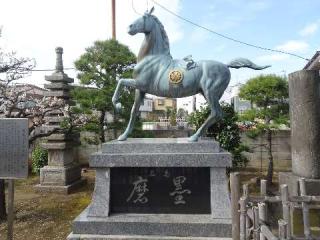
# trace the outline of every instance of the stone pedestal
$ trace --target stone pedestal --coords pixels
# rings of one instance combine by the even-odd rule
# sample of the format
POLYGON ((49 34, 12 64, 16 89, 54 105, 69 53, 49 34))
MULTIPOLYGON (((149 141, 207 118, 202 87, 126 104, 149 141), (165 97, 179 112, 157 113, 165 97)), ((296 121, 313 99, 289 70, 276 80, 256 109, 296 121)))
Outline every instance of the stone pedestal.
POLYGON ((289 86, 290 108, 291 134, 292 164, 292 173, 280 173, 279 178, 280 184, 288 184, 290 194, 295 195, 298 193, 297 182, 300 177, 304 177, 306 180, 307 194, 320 195, 320 149, 319 145, 320 141, 320 80, 319 71, 308 70, 304 70, 289 74, 289 86))
MULTIPOLYGON (((74 158, 74 147, 79 144, 79 134, 64 132, 60 130, 60 125, 64 119, 63 112, 58 109, 49 112, 45 118, 47 123, 46 130, 49 131, 55 129, 57 133, 53 134, 46 138, 47 142, 42 143, 42 147, 48 150, 48 165, 40 169, 40 184, 36 186, 36 190, 43 191, 56 192, 68 194, 73 190, 84 184, 87 181, 81 178, 81 168, 74 158)), ((44 93, 48 97, 52 97, 57 98, 66 104, 71 105, 75 104, 70 99, 70 85, 74 80, 66 75, 63 71, 62 55, 63 51, 59 46, 56 50, 56 70, 51 76, 45 76, 45 79, 51 83, 49 84, 45 84, 45 88, 50 90, 44 93)))
POLYGON ((116 239, 199 239, 231 238, 231 211, 226 168, 231 166, 231 155, 220 148, 218 144, 212 140, 202 140, 198 142, 190 142, 186 139, 129 139, 123 142, 114 141, 103 145, 101 152, 91 155, 90 166, 96 169, 96 182, 91 204, 73 222, 72 232, 69 236, 68 240, 89 239, 103 239, 107 240, 116 239))

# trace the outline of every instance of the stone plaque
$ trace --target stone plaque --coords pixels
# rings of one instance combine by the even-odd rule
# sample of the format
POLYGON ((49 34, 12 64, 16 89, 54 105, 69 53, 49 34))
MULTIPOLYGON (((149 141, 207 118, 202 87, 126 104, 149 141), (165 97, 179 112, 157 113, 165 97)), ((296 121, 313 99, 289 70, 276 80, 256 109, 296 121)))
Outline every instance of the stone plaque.
POLYGON ((28 119, 17 119, 12 118, 8 119, 0 119, 0 179, 10 179, 27 178, 28 174, 28 119))
POLYGON ((124 168, 111 168, 111 195, 111 201, 110 203, 111 213, 137 213, 192 214, 211 214, 210 199, 210 169, 205 167, 201 168, 191 167, 166 167, 153 168, 149 167, 131 168, 126 167, 124 168))

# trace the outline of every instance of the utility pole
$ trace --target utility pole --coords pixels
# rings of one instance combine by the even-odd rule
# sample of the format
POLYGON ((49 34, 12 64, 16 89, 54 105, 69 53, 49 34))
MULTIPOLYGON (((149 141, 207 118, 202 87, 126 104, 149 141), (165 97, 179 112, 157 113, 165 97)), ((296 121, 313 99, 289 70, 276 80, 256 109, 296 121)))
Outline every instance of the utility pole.
POLYGON ((112 0, 112 38, 115 39, 116 39, 116 5, 115 0, 112 0))
MULTIPOLYGON (((112 39, 116 40, 116 5, 115 0, 110 0, 112 1, 112 5, 111 9, 112 13, 112 39)), ((117 122, 118 118, 117 120, 117 114, 115 109, 114 108, 113 114, 114 118, 114 122, 117 122)), ((114 135, 114 138, 117 138, 118 134, 117 136, 117 130, 115 127, 113 131, 114 135)), ((114 76, 115 78, 116 80, 116 76, 114 76)))

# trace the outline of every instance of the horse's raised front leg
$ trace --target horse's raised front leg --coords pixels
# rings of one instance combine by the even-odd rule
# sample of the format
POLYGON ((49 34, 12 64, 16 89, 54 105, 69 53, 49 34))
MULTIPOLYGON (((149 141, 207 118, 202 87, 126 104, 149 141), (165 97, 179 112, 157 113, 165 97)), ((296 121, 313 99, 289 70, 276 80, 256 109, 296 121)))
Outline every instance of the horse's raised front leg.
POLYGON ((118 102, 120 97, 121 91, 122 86, 132 87, 136 88, 136 80, 132 79, 120 79, 118 82, 116 89, 112 98, 112 102, 114 106, 117 110, 120 110, 121 108, 121 103, 118 102))
POLYGON ((123 141, 127 139, 129 134, 132 132, 135 120, 139 112, 139 109, 142 101, 143 101, 145 93, 141 92, 140 90, 136 89, 135 96, 135 100, 132 108, 129 122, 125 131, 122 135, 120 135, 118 139, 119 141, 123 141))

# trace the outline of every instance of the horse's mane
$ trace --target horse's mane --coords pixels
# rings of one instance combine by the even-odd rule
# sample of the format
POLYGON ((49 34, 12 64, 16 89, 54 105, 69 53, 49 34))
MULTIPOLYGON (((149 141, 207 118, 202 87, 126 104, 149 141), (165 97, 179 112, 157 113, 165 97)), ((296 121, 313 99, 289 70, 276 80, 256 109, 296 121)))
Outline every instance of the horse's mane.
MULTIPOLYGON (((160 36, 158 36, 162 38, 162 46, 166 51, 162 54, 166 54, 171 56, 170 54, 170 50, 169 41, 168 37, 163 25, 156 16, 150 14, 149 17, 150 17, 154 20, 157 25, 160 36)), ((147 35, 140 49, 138 56, 138 62, 142 60, 149 52, 152 47, 154 47, 151 43, 155 41, 154 36, 150 35, 148 37, 147 35)))
POLYGON ((165 46, 166 47, 169 49, 170 49, 169 40, 168 36, 165 30, 163 25, 158 18, 154 15, 150 15, 155 21, 156 22, 157 22, 160 28, 161 34, 162 34, 165 46))

